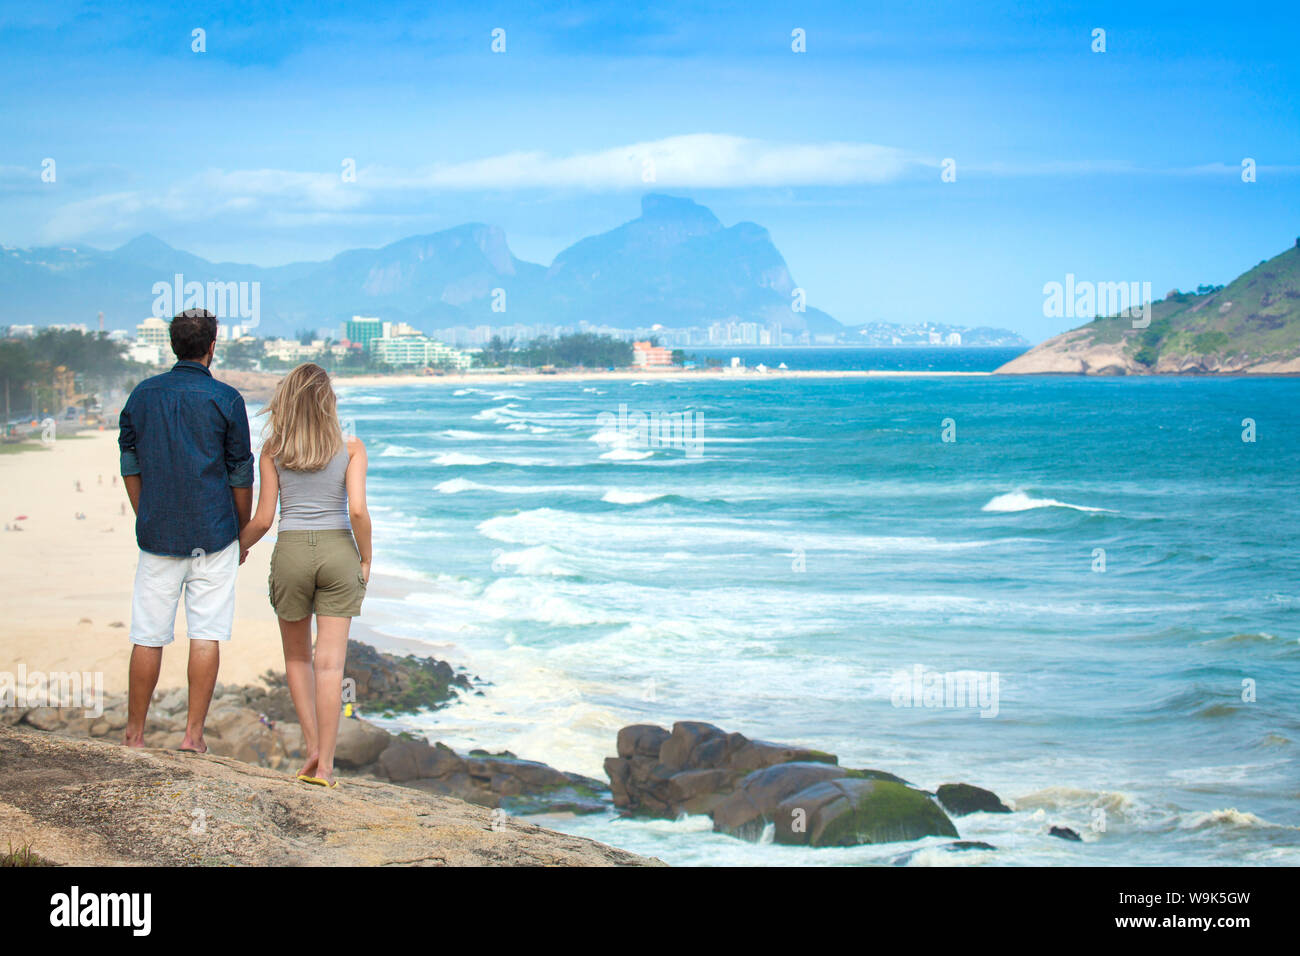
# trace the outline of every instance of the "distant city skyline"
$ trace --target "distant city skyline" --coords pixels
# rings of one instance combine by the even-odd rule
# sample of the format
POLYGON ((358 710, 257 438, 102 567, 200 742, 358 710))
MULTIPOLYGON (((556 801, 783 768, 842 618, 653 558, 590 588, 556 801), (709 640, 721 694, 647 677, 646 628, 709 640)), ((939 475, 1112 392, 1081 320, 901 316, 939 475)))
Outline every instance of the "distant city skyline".
POLYGON ((1300 97, 1300 69, 1292 47, 1300 17, 1293 8, 1191 3, 1146 10, 1119 3, 1027 9, 1012 3, 906 9, 824 5, 805 11, 767 2, 705 12, 670 3, 642 11, 606 2, 530 8, 488 2, 460 12, 411 3, 359 8, 285 3, 273 9, 145 4, 122 10, 55 2, 0 13, 0 118, 7 131, 0 149, 0 242, 8 246, 89 245, 110 249, 145 231, 207 259, 267 266, 309 260, 478 221, 502 227, 516 257, 545 265, 572 242, 632 219, 647 190, 692 197, 728 224, 754 221, 768 229, 810 302, 844 323, 951 321, 1008 328, 1037 341, 1078 323, 1044 315, 1042 286, 1070 274, 1094 281, 1150 281, 1156 292, 1222 282, 1290 246, 1300 228, 1300 124, 1282 121, 1300 97))

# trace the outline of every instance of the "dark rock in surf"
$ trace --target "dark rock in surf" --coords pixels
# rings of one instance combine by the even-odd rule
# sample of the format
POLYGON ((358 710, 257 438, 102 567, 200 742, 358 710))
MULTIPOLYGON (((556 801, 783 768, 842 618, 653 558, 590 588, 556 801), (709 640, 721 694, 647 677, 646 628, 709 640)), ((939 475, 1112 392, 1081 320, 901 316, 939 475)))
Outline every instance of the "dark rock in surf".
POLYGON ((966 783, 942 784, 935 794, 946 811, 954 816, 962 816, 977 812, 1006 813, 1013 812, 992 792, 966 783))

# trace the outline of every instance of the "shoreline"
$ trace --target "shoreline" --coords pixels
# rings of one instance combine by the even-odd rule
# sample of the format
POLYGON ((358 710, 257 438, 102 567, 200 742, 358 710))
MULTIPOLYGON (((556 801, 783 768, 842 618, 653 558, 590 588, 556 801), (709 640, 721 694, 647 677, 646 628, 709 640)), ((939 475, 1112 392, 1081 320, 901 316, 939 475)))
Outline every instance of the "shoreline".
POLYGON ((524 379, 578 381, 726 381, 739 380, 748 381, 800 378, 811 379, 856 378, 985 378, 997 373, 989 371, 852 370, 767 370, 761 373, 753 369, 716 371, 581 370, 546 373, 526 370, 479 371, 433 375, 418 374, 331 376, 337 387, 354 386, 373 387, 410 384, 453 385, 496 384, 524 379))

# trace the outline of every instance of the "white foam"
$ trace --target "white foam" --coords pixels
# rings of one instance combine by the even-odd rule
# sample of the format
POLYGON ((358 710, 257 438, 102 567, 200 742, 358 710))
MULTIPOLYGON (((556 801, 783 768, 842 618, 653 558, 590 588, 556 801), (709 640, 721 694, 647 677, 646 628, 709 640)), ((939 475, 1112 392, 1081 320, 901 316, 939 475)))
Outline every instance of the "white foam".
POLYGON ((560 577, 574 575, 574 571, 563 564, 560 553, 549 546, 541 545, 517 551, 498 554, 493 558, 492 565, 493 570, 499 572, 508 572, 528 576, 551 576, 560 577))
POLYGON ((1056 507, 1071 509, 1083 512, 1106 512, 1108 509, 1073 504, 1049 498, 1035 498, 1023 492, 1017 491, 996 496, 984 505, 981 510, 987 512, 1012 513, 1041 508, 1056 507))
POLYGON ((631 505, 644 503, 664 497, 663 493, 625 491, 617 489, 610 489, 603 495, 601 500, 608 503, 631 505))
POLYGON ((408 446, 394 445, 388 445, 379 452, 378 457, 384 458, 395 457, 407 458, 418 457, 422 454, 419 450, 408 446))
POLYGON ((601 459, 617 461, 631 461, 642 460, 652 457, 654 453, 653 451, 636 451, 623 447, 616 447, 599 455, 601 459))
POLYGON ((441 437, 456 440, 475 440, 483 438, 489 438, 493 437, 489 433, 455 429, 447 429, 440 433, 441 437))
POLYGON ((430 461, 435 464, 446 466, 477 466, 491 464, 491 460, 476 455, 454 452, 448 452, 439 455, 430 461))

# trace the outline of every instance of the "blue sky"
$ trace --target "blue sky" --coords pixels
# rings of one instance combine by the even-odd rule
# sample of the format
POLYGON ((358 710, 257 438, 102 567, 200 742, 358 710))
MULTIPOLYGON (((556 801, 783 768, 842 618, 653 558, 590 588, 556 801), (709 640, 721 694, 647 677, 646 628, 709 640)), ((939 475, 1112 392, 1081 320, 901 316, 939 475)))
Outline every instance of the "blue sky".
POLYGON ((0 6, 0 244, 116 246, 145 231, 208 258, 274 266, 479 220, 504 227, 516 256, 545 263, 571 242, 634 217, 646 190, 689 196, 711 207, 726 224, 748 219, 767 227, 810 302, 845 322, 929 320, 1012 328, 1038 340, 1077 322, 1043 317, 1043 284, 1070 274, 1096 281, 1150 281, 1155 292, 1225 281, 1291 245, 1300 231, 1300 12, 1287 4, 767 4, 501 4, 281 3, 253 10, 221 5, 12 4, 0 6), (193 29, 206 30, 206 53, 191 52, 193 29), (1257 182, 1241 182, 1244 158, 1257 162, 1257 182), (44 158, 56 160, 56 182, 39 179, 44 158), (806 53, 790 49, 795 28, 806 31, 806 53), (343 182, 342 162, 356 160, 357 182, 343 182), (942 161, 955 160, 956 182, 941 181, 942 161), (505 29, 505 53, 490 50, 495 28, 505 29), (1105 29, 1105 53, 1092 52, 1096 28, 1105 29))

